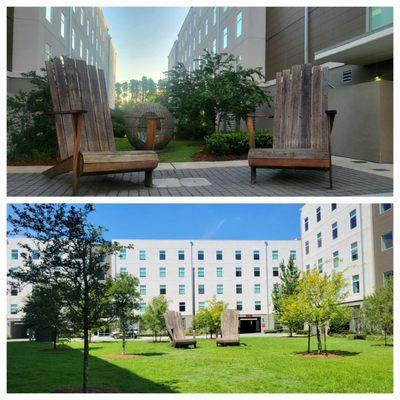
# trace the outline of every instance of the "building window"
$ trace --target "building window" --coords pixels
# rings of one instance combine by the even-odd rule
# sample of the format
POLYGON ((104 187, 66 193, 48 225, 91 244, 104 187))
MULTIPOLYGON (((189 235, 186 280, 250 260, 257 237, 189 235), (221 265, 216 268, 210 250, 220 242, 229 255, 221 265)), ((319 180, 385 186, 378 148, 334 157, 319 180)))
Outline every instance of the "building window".
POLYGON ((393 246, 393 236, 392 232, 389 232, 381 236, 381 251, 385 251, 391 249, 393 246))
POLYGON ((242 259, 241 255, 241 251, 240 250, 236 250, 238 251, 235 251, 235 260, 240 260, 242 259))
POLYGON ((81 39, 80 41, 80 45, 79 50, 80 58, 84 57, 83 56, 83 44, 81 39))
POLYGON ((143 301, 139 303, 140 312, 145 312, 146 310, 146 302, 143 302, 143 301))
POLYGON ((16 304, 11 304, 10 307, 10 313, 13 314, 17 314, 18 312, 18 305, 16 304))
POLYGON ((177 270, 179 271, 178 274, 179 277, 184 277, 185 275, 185 268, 181 267, 177 270))
POLYGON ((198 277, 204 277, 204 269, 203 267, 199 267, 198 270, 198 277))
POLYGON ((217 294, 223 294, 223 285, 221 284, 217 284, 217 294))
POLYGON ((65 36, 65 17, 64 13, 61 12, 60 17, 60 32, 63 39, 65 36))
POLYGON ((333 264, 334 268, 338 268, 339 266, 339 251, 334 251, 333 254, 333 264))
POLYGON ((201 310, 205 309, 205 303, 204 301, 200 301, 198 304, 198 309, 201 310))
POLYGON ((196 47, 196 40, 194 36, 193 38, 193 48, 192 46, 193 53, 195 51, 196 47))
POLYGON ((236 284, 236 294, 242 294, 242 284, 236 284))
POLYGON ((198 294, 205 294, 205 285, 203 284, 199 284, 198 287, 198 294))
POLYGON ((223 277, 223 268, 221 267, 217 267, 216 272, 217 277, 223 277))
POLYGON ((165 295, 166 293, 166 285, 160 285, 159 292, 160 295, 165 295))
POLYGON ((351 260, 354 261, 358 260, 358 244, 359 243, 355 242, 351 244, 351 260))
POLYGON ((216 253, 216 260, 221 260, 223 259, 223 255, 221 250, 217 250, 216 253))
POLYGON ((318 260, 318 269, 319 273, 322 273, 323 271, 323 259, 321 258, 319 259, 318 260))
POLYGON ((237 38, 241 36, 242 32, 242 11, 240 11, 236 16, 236 36, 237 38))
POLYGON ((278 260, 279 256, 278 250, 273 250, 272 253, 272 260, 278 260))
POLYGON ((235 276, 237 277, 241 277, 242 275, 242 271, 241 267, 236 267, 235 272, 235 276))
POLYGON ((126 249, 121 249, 119 253, 119 258, 122 260, 126 260, 126 249))
POLYGON ((52 49, 51 44, 50 46, 47 42, 45 45, 45 60, 48 61, 52 58, 52 49))
POLYGON ((337 206, 337 204, 336 203, 332 203, 331 206, 331 211, 332 211, 336 210, 337 206))
POLYGON ((316 221, 319 222, 321 221, 321 209, 319 206, 316 210, 316 221))
POLYGON ((215 54, 216 54, 217 50, 217 46, 216 39, 214 39, 212 43, 212 53, 215 54))
POLYGON ((185 255, 184 250, 179 250, 178 253, 178 260, 182 261, 185 260, 185 255))
POLYGON ((308 231, 309 227, 309 220, 307 216, 304 220, 304 227, 305 231, 308 231))
POLYGON ((337 222, 335 222, 331 225, 332 229, 332 238, 333 240, 337 238, 338 237, 338 233, 337 222))
POLYGON ((86 49, 86 63, 89 64, 89 51, 90 50, 86 49))
POLYGON ((83 27, 84 22, 83 13, 83 9, 81 6, 80 11, 80 22, 83 27))
POLYGON ((260 284, 255 284, 254 287, 254 292, 255 294, 259 294, 260 292, 260 284))
POLYGON ((205 22, 205 36, 209 35, 208 34, 208 19, 206 19, 205 22))
POLYGON ((242 301, 237 301, 236 304, 236 310, 238 311, 242 311, 243 309, 243 305, 242 301))
POLYGON ((387 271, 383 273, 383 282, 386 283, 389 279, 393 279, 393 270, 389 270, 391 271, 387 271))
POLYGON ((11 252, 11 259, 14 260, 18 260, 19 254, 18 250, 16 249, 12 249, 11 252))
POLYGON ((307 264, 306 267, 306 272, 309 273, 310 273, 310 264, 307 264))
POLYGON ((139 260, 143 261, 146 260, 146 251, 144 250, 140 250, 139 253, 139 260))
POLYGON ((93 46, 94 44, 94 30, 92 30, 91 33, 91 40, 93 46))
POLYGON ((274 266, 273 269, 273 275, 274 277, 278 277, 279 275, 279 268, 278 266, 274 266))
POLYGON ((213 9, 213 25, 215 25, 217 20, 217 9, 215 6, 213 9))
POLYGON ((309 241, 305 241, 305 254, 308 255, 309 253, 309 241))
POLYGON ((166 277, 166 269, 165 267, 161 267, 160 269, 159 267, 159 276, 162 277, 166 277))
POLYGON ((122 274, 123 275, 127 273, 127 268, 125 267, 121 267, 120 270, 120 274, 122 274))
POLYGON ((40 257, 40 251, 38 250, 33 250, 32 253, 32 259, 34 260, 38 260, 40 257))
POLYGON ((146 272, 146 268, 140 268, 139 271, 139 277, 146 277, 147 273, 146 272))
POLYGON ((198 260, 204 260, 204 251, 200 250, 197 255, 198 260))
POLYGON ((392 204, 388 203, 386 204, 379 204, 379 213, 382 214, 392 209, 392 204))
POLYGON ((228 40, 228 30, 226 26, 223 30, 223 49, 226 49, 227 48, 228 40))
POLYGON ((74 51, 75 48, 75 31, 72 27, 71 42, 71 46, 74 51))
POLYGON ((45 17, 47 20, 47 21, 51 23, 51 17, 52 11, 51 9, 53 8, 49 7, 45 7, 45 17))
POLYGON ((360 292, 360 286, 359 279, 359 275, 353 275, 352 278, 352 284, 353 294, 361 293, 360 292))
POLYGON ((254 267, 254 277, 260 277, 260 268, 258 267, 254 267))
POLYGON ((185 302, 179 302, 179 311, 181 312, 185 312, 186 310, 185 302))
POLYGON ((354 229, 357 225, 357 215, 356 210, 352 210, 350 213, 350 229, 354 229))
POLYGON ((198 35, 198 44, 202 43, 201 42, 201 37, 202 33, 200 28, 199 30, 198 35))
POLYGON ((159 253, 159 260, 166 260, 166 254, 165 250, 160 250, 159 253))
POLYGON ((261 309, 261 301, 255 301, 255 311, 260 311, 261 309))
POLYGON ((254 250, 253 253, 253 260, 259 260, 260 258, 260 252, 258 250, 254 250))
POLYGON ((90 24, 88 19, 86 22, 86 31, 88 38, 90 35, 90 24))
POLYGON ((317 246, 318 248, 322 247, 322 235, 323 234, 319 233, 317 235, 317 246))
POLYGON ((393 24, 393 8, 391 7, 371 7, 369 8, 370 30, 373 31, 379 29, 385 26, 387 26, 393 24))
POLYGON ((140 295, 146 295, 146 285, 140 285, 140 295))
POLYGON ((179 295, 184 295, 185 293, 185 286, 184 284, 180 284, 179 287, 179 295))
POLYGON ((11 296, 17 296, 18 294, 18 288, 16 286, 12 285, 10 291, 11 296))
POLYGON ((290 257, 292 260, 296 260, 297 256, 297 254, 296 250, 291 250, 290 253, 290 257))

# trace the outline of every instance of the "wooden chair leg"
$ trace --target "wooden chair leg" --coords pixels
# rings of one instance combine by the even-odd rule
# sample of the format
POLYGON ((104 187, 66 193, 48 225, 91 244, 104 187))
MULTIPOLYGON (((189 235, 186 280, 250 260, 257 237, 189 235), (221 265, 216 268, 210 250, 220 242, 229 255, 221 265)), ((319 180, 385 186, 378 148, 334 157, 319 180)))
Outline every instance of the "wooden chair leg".
POLYGON ((72 192, 74 196, 77 195, 78 195, 78 187, 79 177, 80 175, 78 170, 73 170, 72 173, 72 192))
POLYGON ((146 170, 145 172, 145 176, 144 185, 147 187, 152 187, 153 185, 152 175, 153 171, 151 170, 146 170))
POLYGON ((333 189, 333 184, 332 169, 332 165, 329 169, 329 178, 330 184, 329 189, 333 189))
POLYGON ((255 184, 256 182, 256 169, 255 167, 251 167, 251 184, 255 184))
POLYGON ((61 174, 71 171, 72 167, 72 157, 71 157, 67 159, 57 163, 57 164, 52 167, 51 167, 43 172, 44 175, 50 178, 52 178, 61 174))

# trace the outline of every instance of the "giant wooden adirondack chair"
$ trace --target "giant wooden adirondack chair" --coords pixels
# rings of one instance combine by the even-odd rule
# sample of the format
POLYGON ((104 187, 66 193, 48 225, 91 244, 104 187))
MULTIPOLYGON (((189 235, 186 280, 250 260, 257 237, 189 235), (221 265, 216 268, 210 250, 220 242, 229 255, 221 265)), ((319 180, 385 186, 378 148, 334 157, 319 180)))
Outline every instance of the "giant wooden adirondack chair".
POLYGON ((152 186, 152 171, 158 166, 158 155, 153 150, 157 118, 148 118, 147 123, 148 132, 147 139, 147 145, 148 151, 116 151, 110 112, 106 90, 104 71, 93 66, 87 65, 85 61, 63 57, 63 59, 57 58, 46 62, 46 66, 53 107, 52 115, 54 115, 59 151, 59 159, 56 165, 44 172, 47 176, 52 177, 62 173, 72 171, 72 178, 73 194, 77 193, 79 176, 83 175, 138 171, 145 171, 145 186, 152 186))
POLYGON ((239 328, 239 316, 237 311, 232 309, 225 309, 221 315, 221 338, 217 338, 216 342, 217 346, 220 345, 240 345, 239 328))
POLYGON ((291 70, 285 70, 276 74, 276 92, 274 102, 273 148, 255 148, 255 143, 253 119, 250 115, 246 120, 249 133, 249 141, 250 149, 248 155, 248 161, 251 168, 251 182, 256 184, 256 168, 285 168, 308 169, 320 169, 329 170, 330 189, 332 185, 331 140, 331 133, 336 111, 328 109, 328 68, 309 64, 293 66, 291 70))
POLYGON ((168 335, 171 341, 171 347, 187 347, 192 345, 196 348, 197 343, 196 339, 186 338, 181 315, 179 312, 171 311, 167 311, 164 315, 165 322, 168 335))

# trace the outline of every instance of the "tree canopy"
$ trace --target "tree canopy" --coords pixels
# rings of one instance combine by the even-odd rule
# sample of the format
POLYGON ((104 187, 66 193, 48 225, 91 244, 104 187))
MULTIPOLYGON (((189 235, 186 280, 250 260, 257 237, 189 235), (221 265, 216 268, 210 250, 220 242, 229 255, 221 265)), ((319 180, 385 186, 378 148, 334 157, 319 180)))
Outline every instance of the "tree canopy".
POLYGON ((164 295, 158 295, 160 296, 153 297, 147 306, 145 311, 143 315, 141 316, 141 320, 145 328, 151 330, 153 333, 155 342, 157 340, 157 336, 159 336, 161 341, 161 334, 165 331, 166 327, 165 322, 164 315, 168 310, 168 302, 164 295))

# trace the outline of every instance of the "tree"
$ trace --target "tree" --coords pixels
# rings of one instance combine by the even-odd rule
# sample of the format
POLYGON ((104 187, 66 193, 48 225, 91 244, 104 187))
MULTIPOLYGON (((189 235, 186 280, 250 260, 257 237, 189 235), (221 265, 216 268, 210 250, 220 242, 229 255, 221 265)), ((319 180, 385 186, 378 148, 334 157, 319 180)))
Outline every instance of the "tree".
POLYGON ((318 353, 322 353, 321 329, 324 328, 325 348, 326 353, 326 331, 331 320, 342 320, 352 317, 348 307, 341 304, 347 295, 345 290, 346 284, 342 272, 335 272, 331 275, 324 274, 320 274, 316 267, 310 273, 304 274, 299 283, 298 293, 294 295, 293 300, 298 302, 298 307, 300 307, 304 321, 310 326, 315 326, 318 346, 318 353))
POLYGON ((377 333, 382 334, 383 331, 385 342, 385 347, 387 344, 387 336, 393 333, 393 279, 389 278, 382 287, 377 289, 374 294, 370 295, 364 300, 362 308, 362 317, 364 328, 367 332, 377 333))
POLYGON ((24 317, 24 321, 30 329, 35 331, 36 336, 40 333, 50 333, 53 344, 53 349, 56 350, 57 346, 57 341, 60 335, 69 335, 71 332, 68 319, 66 313, 65 300, 60 285, 56 283, 45 285, 37 285, 33 288, 31 293, 27 297, 23 309, 24 317))
POLYGON ((286 296, 281 299, 280 306, 281 309, 279 317, 279 322, 284 325, 290 327, 290 336, 292 336, 292 327, 303 325, 305 320, 303 307, 301 302, 298 301, 297 294, 296 293, 286 296))
POLYGON ((272 295, 274 311, 275 315, 279 323, 286 325, 289 329, 289 335, 292 336, 295 328, 299 326, 300 321, 295 318, 289 318, 286 314, 284 323, 282 319, 282 302, 287 298, 297 293, 301 273, 295 264, 295 259, 291 257, 286 265, 283 259, 279 266, 281 283, 274 286, 272 295))
POLYGON ((158 335, 161 341, 161 333, 165 331, 166 327, 165 322, 164 315, 168 310, 168 302, 164 295, 158 295, 160 296, 153 297, 147 306, 144 314, 142 315, 141 320, 143 324, 146 329, 150 329, 153 333, 155 342, 157 339, 158 335))
POLYGON ((107 288, 105 282, 105 276, 110 267, 105 261, 106 256, 111 255, 120 250, 121 246, 117 243, 111 243, 103 238, 104 227, 94 227, 88 219, 94 211, 93 205, 71 206, 64 204, 52 204, 28 204, 21 206, 11 205, 12 211, 9 215, 10 235, 22 235, 31 240, 21 244, 23 261, 19 271, 13 272, 11 277, 24 283, 39 284, 49 284, 54 282, 56 275, 58 282, 62 283, 67 315, 72 327, 75 332, 82 332, 84 341, 83 360, 83 377, 82 388, 83 392, 88 392, 89 366, 89 335, 90 331, 103 326, 108 317, 109 300, 107 296, 107 288), (34 255, 40 250, 40 259, 34 259, 34 255))
POLYGON ((137 288, 139 283, 138 278, 127 274, 119 274, 115 279, 110 278, 108 282, 109 285, 108 292, 111 302, 111 317, 116 320, 122 337, 122 354, 124 355, 126 351, 126 336, 129 329, 138 318, 135 311, 139 309, 139 302, 138 300, 140 296, 137 288))
POLYGON ((207 329, 210 333, 211 339, 214 332, 217 337, 221 329, 221 315, 224 310, 228 307, 228 304, 221 301, 217 301, 215 295, 211 300, 207 301, 208 305, 202 310, 198 311, 193 320, 193 327, 203 328, 207 329))

